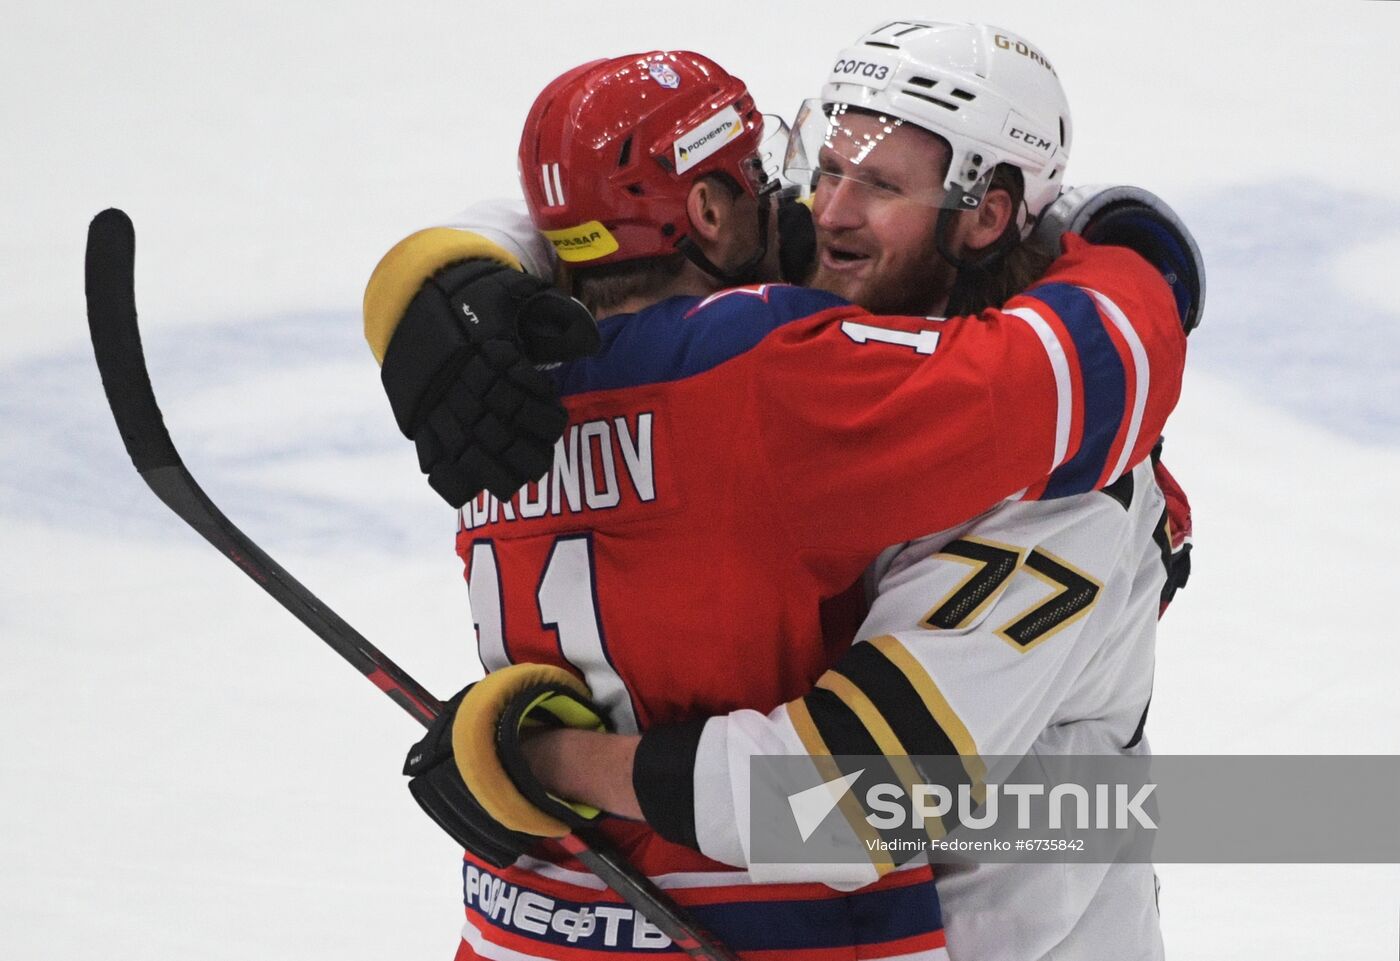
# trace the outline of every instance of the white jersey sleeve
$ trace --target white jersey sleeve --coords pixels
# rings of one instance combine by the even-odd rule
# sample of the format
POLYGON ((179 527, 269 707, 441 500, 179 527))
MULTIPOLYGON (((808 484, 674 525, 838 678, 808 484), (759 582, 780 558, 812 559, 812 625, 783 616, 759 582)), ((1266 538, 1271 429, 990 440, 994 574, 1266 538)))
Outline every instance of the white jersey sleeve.
POLYGON ((392 338, 410 303, 425 281, 447 265, 464 259, 485 258, 513 267, 518 264, 524 271, 546 282, 553 282, 555 262, 552 247, 534 228, 522 200, 497 200, 475 203, 444 223, 416 231, 398 242, 380 260, 367 283, 363 304, 365 337, 375 358, 382 364, 392 338))
MULTIPOLYGON (((748 786, 749 759, 755 754, 872 754, 959 754, 972 780, 985 780, 989 758, 1037 753, 1144 753, 1141 724, 1151 692, 1156 626, 1164 583, 1165 503, 1147 460, 1106 490, 1050 501, 1005 503, 972 522, 887 550, 871 572, 876 595, 855 643, 809 694, 766 714, 743 710, 709 720, 700 734, 693 768, 696 841, 703 854, 747 868, 756 880, 791 880, 807 866, 810 880, 852 884, 850 870, 834 878, 828 867, 749 863, 748 786)), ((963 917, 985 932, 1011 920, 1000 914, 989 927, 984 904, 963 895, 985 884, 1022 885, 1074 902, 1034 934, 995 937, 1001 949, 973 957, 1038 957, 1055 929, 1082 913, 1102 889, 1109 866, 1093 866, 1077 880, 1030 865, 1000 865, 949 874, 949 894, 943 896, 953 956, 959 956, 954 933, 963 917)), ((1147 875, 1135 881, 1140 891, 1150 891, 1151 867, 1115 866, 1113 872, 1147 875)), ((1007 897, 1002 904, 1028 914, 1039 901, 1007 897)), ((890 866, 863 866, 867 882, 890 866)))
POLYGON ((474 203, 456 214, 441 226, 476 234, 501 247, 519 259, 526 272, 540 280, 553 281, 556 260, 552 245, 534 228, 523 198, 498 198, 474 203))

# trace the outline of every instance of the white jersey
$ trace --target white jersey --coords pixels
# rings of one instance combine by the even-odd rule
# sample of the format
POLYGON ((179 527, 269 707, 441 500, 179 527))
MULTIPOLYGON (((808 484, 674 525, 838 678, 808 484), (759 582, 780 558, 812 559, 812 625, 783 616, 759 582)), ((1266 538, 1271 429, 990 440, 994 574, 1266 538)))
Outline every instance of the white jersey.
MULTIPOLYGON (((709 720, 700 737, 694 765, 696 837, 703 853, 726 863, 747 866, 756 881, 809 879, 849 886, 875 879, 876 867, 863 866, 837 878, 829 866, 749 864, 748 759, 755 754, 864 754, 873 739, 885 754, 959 753, 969 765, 991 756, 1148 753, 1141 729, 1152 688, 1156 626, 1167 572, 1166 503, 1147 460, 1108 489, 1053 501, 1008 502, 977 520, 885 551, 870 572, 876 598, 853 646, 809 695, 766 714, 745 710, 709 720), (852 721, 864 742, 852 741, 852 721)), ((1152 867, 1144 864, 1014 864, 949 865, 936 876, 951 958, 983 961, 1150 959, 1162 956, 1152 867)))

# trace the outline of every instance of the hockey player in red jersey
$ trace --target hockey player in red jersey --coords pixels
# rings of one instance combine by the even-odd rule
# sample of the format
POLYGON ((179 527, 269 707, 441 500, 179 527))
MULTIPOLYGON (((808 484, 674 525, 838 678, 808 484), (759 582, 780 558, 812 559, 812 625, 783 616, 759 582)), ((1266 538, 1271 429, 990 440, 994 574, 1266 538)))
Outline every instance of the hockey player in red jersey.
MULTIPOLYGON (((522 173, 536 222, 575 269, 584 296, 616 298, 602 324, 602 353, 554 372, 573 422, 546 477, 506 501, 482 496, 464 512, 458 547, 467 563, 484 664, 502 680, 467 695, 452 734, 460 755, 486 700, 504 709, 514 694, 508 678, 525 662, 571 668, 584 678, 617 731, 646 730, 661 767, 695 758, 704 717, 805 701, 835 653, 821 645, 820 604, 840 596, 881 547, 973 516, 1009 496, 1066 495, 1118 483, 1149 449, 1176 394, 1182 349, 1175 302, 1160 275, 1132 253, 1074 243, 1034 290, 976 318, 876 317, 819 293, 774 285, 722 291, 724 279, 761 261, 760 185, 749 162, 754 144, 751 101, 716 66, 693 55, 655 55, 586 66, 551 85, 536 104, 522 149, 522 173), (703 109, 658 125, 606 115, 615 139, 585 136, 587 89, 658 91, 701 85, 700 76, 721 86, 704 88, 703 109), (571 142, 624 167, 622 157, 661 163, 685 199, 674 219, 623 214, 628 196, 653 198, 654 183, 592 173, 571 142), (653 253, 660 239, 690 260, 607 271, 653 253)), ((742 951, 809 956, 835 951, 869 957, 939 953, 938 908, 925 868, 901 871, 848 896, 811 884, 762 885, 640 825, 605 823, 647 872, 667 879, 678 899, 704 905, 705 921, 742 951), (837 905, 863 924, 822 924, 837 905)), ((654 945, 641 924, 562 864, 512 860, 516 850, 480 849, 468 845, 466 951, 488 956, 572 957, 654 945), (557 926, 551 919, 590 913, 595 924, 557 926)), ((1013 191, 992 188, 989 168, 975 209, 938 234, 938 242, 954 259, 1020 233, 1013 191)), ((468 787, 502 823, 525 828, 513 815, 542 805, 573 818, 535 790, 482 798, 481 771, 464 770, 468 787)), ((818 226, 832 206, 820 191, 896 188, 825 168, 819 171, 818 226)), ((877 253, 848 236, 823 248, 823 267, 838 273, 877 253)), ((384 374, 392 396, 390 363, 426 308, 420 291, 388 345, 384 374)), ((385 258, 391 273, 422 255, 421 238, 385 258)), ((417 769, 420 801, 442 769, 426 761, 417 769)), ((688 831, 658 811, 647 814, 685 843, 688 831)), ((453 816, 430 799, 424 805, 442 821, 453 816)))

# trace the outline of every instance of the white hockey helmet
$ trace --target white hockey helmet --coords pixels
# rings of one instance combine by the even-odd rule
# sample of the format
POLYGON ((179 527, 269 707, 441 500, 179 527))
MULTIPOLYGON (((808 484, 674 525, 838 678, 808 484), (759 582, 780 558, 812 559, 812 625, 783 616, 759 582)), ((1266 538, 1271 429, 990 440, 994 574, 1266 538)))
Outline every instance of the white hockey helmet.
MULTIPOLYGON (((1068 102, 1052 63, 1035 47, 1009 30, 984 24, 919 21, 897 21, 881 24, 837 55, 819 101, 807 101, 795 125, 786 168, 793 180, 815 172, 821 145, 831 146, 844 110, 854 108, 920 127, 945 139, 951 147, 951 160, 939 206, 967 209, 978 207, 999 162, 1018 166, 1024 177, 1026 211, 1032 221, 1052 202, 1060 190, 1071 146, 1072 128, 1068 102)), ((872 147, 868 142, 861 147, 863 158, 872 147)))

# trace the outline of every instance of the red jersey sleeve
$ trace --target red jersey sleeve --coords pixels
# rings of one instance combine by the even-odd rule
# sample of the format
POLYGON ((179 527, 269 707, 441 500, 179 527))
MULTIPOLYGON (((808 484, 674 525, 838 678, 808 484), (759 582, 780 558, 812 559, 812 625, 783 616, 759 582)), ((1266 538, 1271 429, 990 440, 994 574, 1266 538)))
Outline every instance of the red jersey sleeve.
POLYGON ((1036 287, 979 316, 942 319, 875 316, 854 308, 835 308, 780 327, 747 355, 756 403, 757 465, 782 490, 777 505, 797 547, 812 551, 867 552, 969 520, 1007 497, 1059 497, 1103 487, 1148 455, 1179 395, 1186 341, 1169 288, 1154 268, 1127 249, 1095 246, 1067 236, 1064 254, 1036 287))

